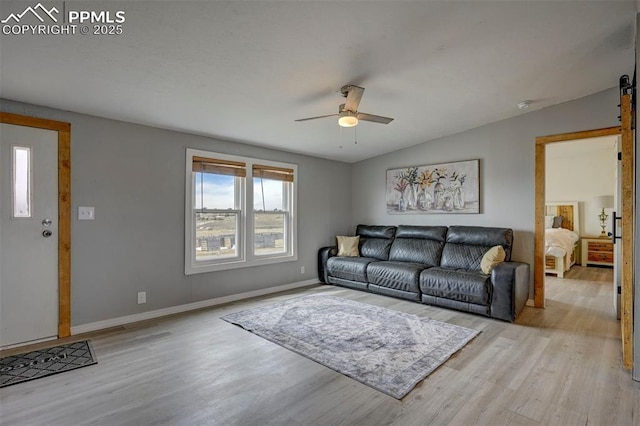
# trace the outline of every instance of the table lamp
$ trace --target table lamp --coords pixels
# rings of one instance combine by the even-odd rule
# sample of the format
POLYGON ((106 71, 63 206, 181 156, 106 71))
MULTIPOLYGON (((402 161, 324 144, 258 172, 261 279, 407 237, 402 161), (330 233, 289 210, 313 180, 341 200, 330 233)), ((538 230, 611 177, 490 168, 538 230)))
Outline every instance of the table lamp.
POLYGON ((608 237, 606 230, 607 222, 609 215, 605 213, 605 209, 613 208, 613 204, 614 200, 612 195, 602 195, 594 198, 594 205, 601 208, 601 213, 597 216, 600 222, 601 229, 601 233, 598 237, 604 238, 608 237))

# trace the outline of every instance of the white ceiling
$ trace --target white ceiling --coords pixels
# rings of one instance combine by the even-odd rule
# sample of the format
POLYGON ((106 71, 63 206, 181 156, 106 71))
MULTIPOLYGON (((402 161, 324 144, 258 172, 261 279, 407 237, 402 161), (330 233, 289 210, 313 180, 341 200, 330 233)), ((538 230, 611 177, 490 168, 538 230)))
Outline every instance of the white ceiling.
MULTIPOLYGON (((2 35, 0 41, 0 95, 5 98, 100 116, 350 162, 355 162, 523 113, 514 106, 525 98, 535 101, 528 111, 567 101, 616 86, 620 75, 633 73, 636 1, 528 1, 505 2, 305 1, 154 2, 144 1, 112 3, 106 1, 85 3, 86 10, 125 10, 126 16, 122 35, 103 36, 91 35, 56 36, 2 35), (298 123, 294 119, 334 113, 343 99, 337 91, 346 83, 366 87, 359 111, 396 118, 389 126, 364 122, 357 126, 357 145, 353 129, 340 129, 334 118, 298 123)), ((37 2, 2 2, 1 18, 37 2)), ((76 7, 80 3, 67 1, 66 8, 76 7)))

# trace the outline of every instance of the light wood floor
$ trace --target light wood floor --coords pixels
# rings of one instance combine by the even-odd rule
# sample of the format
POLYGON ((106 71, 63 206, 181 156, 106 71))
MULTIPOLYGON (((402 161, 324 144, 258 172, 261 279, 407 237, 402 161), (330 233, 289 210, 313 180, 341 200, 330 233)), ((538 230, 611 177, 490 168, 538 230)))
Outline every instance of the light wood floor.
POLYGON ((630 373, 621 368, 620 326, 612 311, 611 270, 575 267, 563 280, 547 276, 547 309, 526 308, 514 325, 464 313, 331 286, 317 286, 97 333, 90 336, 99 361, 97 365, 42 379, 0 389, 0 421, 1 425, 28 424, 67 425, 92 424, 119 425, 173 424, 276 425, 316 424, 321 425, 433 425, 509 425, 640 425, 640 383, 632 381, 630 373), (481 334, 400 401, 394 399, 294 353, 219 319, 224 314, 311 293, 332 294, 481 330, 481 334))

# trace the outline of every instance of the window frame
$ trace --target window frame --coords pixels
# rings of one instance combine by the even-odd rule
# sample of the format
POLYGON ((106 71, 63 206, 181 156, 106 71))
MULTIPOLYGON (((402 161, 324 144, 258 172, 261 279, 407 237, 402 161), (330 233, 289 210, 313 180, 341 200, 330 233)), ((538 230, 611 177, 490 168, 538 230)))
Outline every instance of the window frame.
MULTIPOLYGON (((242 215, 244 208, 243 203, 244 199, 243 194, 245 190, 243 181, 241 177, 234 176, 234 208, 230 210, 226 209, 206 209, 211 213, 227 214, 232 213, 236 215, 236 250, 237 254, 231 257, 227 257, 216 259, 198 261, 195 255, 196 229, 196 224, 192 224, 192 243, 191 247, 194 251, 191 253, 194 257, 192 259, 193 264, 197 267, 199 265, 232 263, 244 261, 245 256, 242 247, 237 245, 243 237, 242 219, 242 215)), ((197 180, 195 174, 192 174, 192 183, 193 207, 191 219, 193 219, 198 209, 195 205, 198 197, 197 190, 197 180)))
POLYGON ((297 165, 254 158, 220 153, 190 148, 186 148, 185 199, 185 275, 273 264, 298 260, 297 251, 297 165), (196 209, 196 179, 193 169, 193 157, 204 157, 221 160, 245 163, 246 171, 246 177, 235 177, 236 202, 239 210, 236 247, 237 245, 238 257, 218 259, 207 261, 196 261, 195 251, 196 231, 195 217, 196 209), (288 206, 287 210, 283 209, 285 220, 285 252, 272 254, 255 254, 255 219, 254 202, 254 183, 253 168, 254 164, 279 168, 293 169, 293 182, 283 182, 289 185, 283 185, 283 206, 288 206))
MULTIPOLYGON (((251 249, 251 254, 254 259, 260 259, 275 258, 281 256, 286 256, 290 251, 293 244, 293 232, 291 232, 292 218, 291 208, 285 210, 284 205, 291 206, 291 200, 295 198, 292 193, 295 187, 295 175, 294 177, 294 182, 289 182, 281 181, 283 189, 282 195, 283 197, 283 209, 279 211, 259 211, 254 208, 252 203, 251 216, 251 219, 253 235, 251 239, 253 242, 251 249), (270 254, 257 254, 255 244, 255 226, 256 214, 282 214, 284 218, 284 246, 286 250, 282 252, 270 254), (290 185, 285 184, 290 183, 290 185)), ((252 183, 256 176, 250 175, 252 183)), ((252 202, 256 201, 252 199, 252 202)))

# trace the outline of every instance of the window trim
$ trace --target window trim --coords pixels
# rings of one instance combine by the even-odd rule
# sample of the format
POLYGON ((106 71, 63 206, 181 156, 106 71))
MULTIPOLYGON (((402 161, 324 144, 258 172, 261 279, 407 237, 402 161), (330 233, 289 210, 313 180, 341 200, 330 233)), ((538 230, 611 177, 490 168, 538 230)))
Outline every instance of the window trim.
POLYGON ((185 275, 274 264, 298 260, 297 247, 297 165, 248 157, 225 154, 190 148, 186 148, 185 185, 185 254, 185 275), (195 226, 194 222, 195 200, 195 177, 192 172, 193 162, 193 157, 207 157, 230 162, 241 162, 246 164, 246 177, 235 177, 241 180, 241 184, 236 186, 239 207, 238 250, 239 257, 231 259, 220 259, 209 262, 195 262, 195 226), (290 208, 287 215, 289 223, 285 233, 287 252, 270 255, 255 255, 254 238, 253 178, 253 164, 293 170, 293 182, 288 186, 289 190, 283 194, 290 208))

